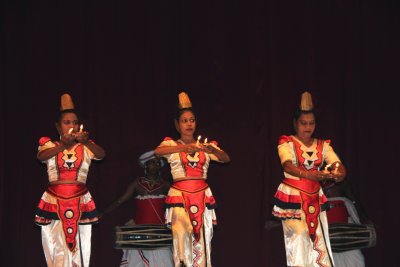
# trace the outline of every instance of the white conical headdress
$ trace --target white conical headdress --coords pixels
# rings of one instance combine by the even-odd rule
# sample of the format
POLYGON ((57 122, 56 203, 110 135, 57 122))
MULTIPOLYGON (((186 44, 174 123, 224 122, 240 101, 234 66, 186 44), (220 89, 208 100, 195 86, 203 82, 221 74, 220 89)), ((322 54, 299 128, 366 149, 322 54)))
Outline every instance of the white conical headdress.
POLYGON ((313 110, 314 107, 313 106, 311 94, 309 92, 305 92, 301 95, 301 99, 300 110, 303 111, 309 111, 313 110))

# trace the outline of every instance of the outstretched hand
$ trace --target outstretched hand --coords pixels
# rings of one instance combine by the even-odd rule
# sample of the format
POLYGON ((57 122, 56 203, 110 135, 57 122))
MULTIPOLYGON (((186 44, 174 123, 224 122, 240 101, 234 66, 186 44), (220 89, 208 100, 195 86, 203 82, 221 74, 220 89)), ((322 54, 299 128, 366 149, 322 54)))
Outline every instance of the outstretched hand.
POLYGON ((217 149, 213 146, 208 144, 206 145, 202 145, 204 144, 200 145, 202 151, 206 152, 208 154, 213 154, 215 153, 217 149))
POLYGON ((188 153, 186 154, 191 154, 196 152, 201 151, 201 148, 195 144, 185 144, 183 147, 183 152, 188 153))
POLYGON ((307 178, 311 180, 320 181, 320 182, 323 181, 327 180, 332 179, 334 178, 333 174, 329 173, 330 172, 320 171, 316 171, 314 172, 308 172, 307 174, 307 178))
POLYGON ((65 133, 61 136, 61 140, 60 141, 64 147, 69 147, 73 145, 75 141, 75 136, 72 134, 67 132, 65 133))
POLYGON ((75 137, 78 142, 82 144, 86 144, 89 140, 89 133, 85 131, 81 132, 79 132, 75 133, 75 137))

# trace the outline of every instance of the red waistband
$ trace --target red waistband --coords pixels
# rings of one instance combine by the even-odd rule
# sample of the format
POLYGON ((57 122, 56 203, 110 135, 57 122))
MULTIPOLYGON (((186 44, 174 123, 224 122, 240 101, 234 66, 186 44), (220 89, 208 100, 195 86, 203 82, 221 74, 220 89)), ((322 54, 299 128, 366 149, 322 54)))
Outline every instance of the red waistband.
POLYGON ((283 181, 283 183, 294 188, 309 194, 315 194, 319 192, 320 188, 320 183, 317 181, 310 180, 302 178, 300 178, 300 180, 291 179, 289 178, 285 178, 283 181))
POLYGON ((188 192, 193 193, 202 191, 208 188, 209 187, 205 180, 201 179, 195 179, 191 180, 185 180, 173 183, 172 187, 179 190, 188 192))
POLYGON ((55 197, 63 199, 70 199, 82 196, 83 195, 88 192, 88 190, 86 186, 82 184, 57 184, 55 185, 49 185, 49 186, 46 191, 55 197))

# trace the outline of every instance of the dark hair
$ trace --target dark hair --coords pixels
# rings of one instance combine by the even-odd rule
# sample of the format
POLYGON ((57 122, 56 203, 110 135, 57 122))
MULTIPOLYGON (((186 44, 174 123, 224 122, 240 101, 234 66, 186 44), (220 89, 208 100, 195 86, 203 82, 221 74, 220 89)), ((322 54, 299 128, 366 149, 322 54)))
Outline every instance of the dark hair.
POLYGON ((296 123, 302 114, 307 114, 312 113, 314 116, 315 120, 317 120, 317 115, 315 111, 315 109, 310 110, 306 111, 302 110, 298 107, 295 111, 293 117, 293 118, 296 123))
POLYGON ((177 109, 175 115, 175 119, 178 123, 179 121, 180 117, 185 111, 189 111, 192 112, 196 119, 196 117, 195 113, 192 108, 184 108, 182 109, 177 109))
POLYGON ((58 116, 56 122, 56 123, 60 124, 61 120, 62 119, 64 114, 68 113, 72 113, 76 115, 78 118, 78 116, 75 110, 73 109, 67 109, 62 111, 61 110, 58 114, 58 116))

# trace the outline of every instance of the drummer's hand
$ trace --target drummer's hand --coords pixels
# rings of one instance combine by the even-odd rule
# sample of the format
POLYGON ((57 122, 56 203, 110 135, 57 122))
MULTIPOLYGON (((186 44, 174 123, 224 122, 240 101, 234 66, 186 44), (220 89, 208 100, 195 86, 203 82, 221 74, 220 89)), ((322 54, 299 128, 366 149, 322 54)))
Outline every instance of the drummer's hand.
POLYGON ((78 132, 75 134, 76 138, 77 141, 82 144, 86 144, 89 140, 89 133, 85 131, 81 132, 78 132))
POLYGON ((183 152, 190 154, 197 152, 201 150, 200 146, 198 146, 195 144, 187 144, 183 146, 183 152))
POLYGON ((64 147, 69 147, 73 145, 75 140, 75 136, 74 135, 67 132, 65 133, 61 136, 61 137, 60 141, 63 146, 64 144, 64 147))

